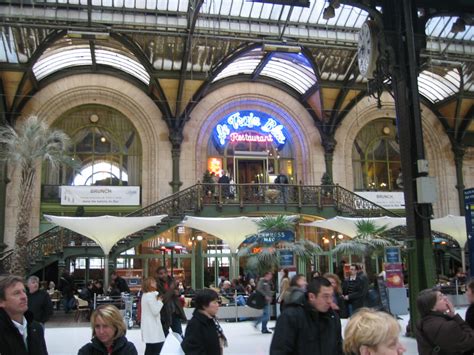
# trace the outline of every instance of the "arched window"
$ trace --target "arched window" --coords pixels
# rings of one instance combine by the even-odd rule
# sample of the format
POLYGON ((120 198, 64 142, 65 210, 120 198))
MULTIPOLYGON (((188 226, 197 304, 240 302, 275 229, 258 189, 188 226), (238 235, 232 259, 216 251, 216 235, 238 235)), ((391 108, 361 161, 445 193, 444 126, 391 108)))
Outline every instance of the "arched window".
POLYGON ((72 141, 71 154, 81 162, 81 167, 75 171, 65 168, 59 171, 45 166, 44 185, 132 185, 136 186, 141 184, 141 162, 142 154, 141 143, 137 131, 129 119, 115 109, 99 105, 84 105, 73 109, 65 113, 55 124, 55 128, 62 130, 70 136, 72 141))
POLYGON ((388 191, 401 190, 403 186, 401 178, 399 179, 401 168, 399 144, 396 139, 396 127, 393 120, 381 119, 370 123, 360 131, 355 140, 352 152, 352 156, 354 183, 354 190, 375 190, 388 191))
POLYGON ((116 163, 107 161, 97 161, 93 163, 85 166, 84 166, 79 173, 75 175, 73 185, 128 185, 128 175, 126 171, 122 169, 116 163))

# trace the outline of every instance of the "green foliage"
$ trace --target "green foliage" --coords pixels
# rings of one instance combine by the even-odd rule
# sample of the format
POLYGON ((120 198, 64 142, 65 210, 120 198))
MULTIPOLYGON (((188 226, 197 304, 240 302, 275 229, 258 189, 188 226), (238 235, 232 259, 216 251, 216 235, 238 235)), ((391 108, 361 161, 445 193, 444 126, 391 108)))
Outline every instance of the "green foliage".
POLYGON ((0 143, 3 147, 0 151, 0 160, 4 160, 18 165, 23 169, 28 169, 33 168, 37 161, 47 161, 53 168, 57 168, 60 164, 76 167, 79 163, 66 153, 72 144, 67 134, 59 130, 50 129, 45 122, 41 121, 36 116, 32 116, 27 119, 19 123, 16 130, 12 127, 8 125, 0 127, 0 143))
POLYGON ((210 184, 214 183, 214 181, 211 174, 208 170, 206 170, 203 175, 202 182, 204 184, 210 184))
POLYGON ((294 231, 295 227, 295 223, 298 217, 281 215, 274 216, 266 216, 257 221, 258 226, 260 231, 272 232, 285 231, 294 231))
MULTIPOLYGON (((239 249, 238 255, 241 257, 247 257, 247 267, 260 273, 278 268, 280 263, 280 251, 284 250, 293 252, 295 256, 306 260, 310 259, 313 255, 322 252, 320 246, 308 240, 301 240, 293 242, 282 241, 278 241, 270 245, 263 242, 262 237, 257 237, 255 241, 239 249), (261 252, 254 253, 255 248, 259 248, 261 252)), ((274 216, 265 216, 257 222, 260 232, 271 232, 294 231, 297 217, 293 216, 278 215, 274 216)))
POLYGON ((75 167, 79 167, 79 162, 67 154, 71 143, 70 138, 62 131, 51 129, 42 121, 35 116, 31 116, 18 124, 16 129, 8 125, 0 127, 0 160, 6 161, 13 166, 17 166, 21 171, 20 187, 18 191, 18 209, 16 217, 15 243, 11 268, 10 272, 20 275, 25 275, 27 266, 27 243, 30 232, 31 206, 35 189, 37 162, 47 162, 54 168, 64 165, 75 167))
POLYGON ((374 252, 381 251, 384 247, 398 244, 397 240, 383 236, 383 233, 387 230, 387 226, 378 227, 370 220, 363 220, 356 222, 357 230, 357 234, 353 239, 339 243, 332 251, 333 253, 340 254, 350 254, 366 256, 374 252))

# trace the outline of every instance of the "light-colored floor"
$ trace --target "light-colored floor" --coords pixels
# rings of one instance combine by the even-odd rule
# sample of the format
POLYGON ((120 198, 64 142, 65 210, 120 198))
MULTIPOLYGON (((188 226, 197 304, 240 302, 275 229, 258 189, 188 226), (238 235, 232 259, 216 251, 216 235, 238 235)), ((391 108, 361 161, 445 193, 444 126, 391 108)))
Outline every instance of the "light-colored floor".
MULTIPOLYGON (((225 349, 224 354, 259 355, 268 354, 271 340, 273 334, 262 334, 254 329, 252 321, 249 321, 236 323, 220 322, 229 342, 229 347, 225 349)), ((66 355, 77 354, 78 349, 90 340, 91 334, 91 329, 85 325, 87 324, 82 322, 80 326, 72 327, 46 327, 46 339, 48 350, 50 355, 66 355)), ((141 334, 139 329, 133 329, 127 332, 127 338, 134 343, 137 348, 139 354, 143 354, 145 346, 141 339, 141 334)), ((407 349, 406 355, 417 355, 416 340, 401 335, 401 341, 407 349)), ((402 316, 403 319, 399 321, 402 329, 403 335, 407 322, 408 316, 402 316)), ((463 318, 465 314, 465 308, 456 310, 463 318)), ((268 327, 274 327, 276 321, 271 321, 268 327)), ((347 321, 343 319, 342 326, 344 327, 347 321)))

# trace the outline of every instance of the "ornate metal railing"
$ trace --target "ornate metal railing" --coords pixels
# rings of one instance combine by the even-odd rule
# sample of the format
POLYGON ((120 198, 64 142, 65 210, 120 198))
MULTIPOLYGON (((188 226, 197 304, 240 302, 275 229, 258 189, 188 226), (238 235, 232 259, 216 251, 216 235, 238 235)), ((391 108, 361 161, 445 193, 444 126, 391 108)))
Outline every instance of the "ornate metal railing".
POLYGON ((296 206, 300 207, 309 206, 313 206, 318 208, 333 207, 342 212, 355 216, 398 216, 397 214, 378 205, 338 185, 292 185, 270 184, 199 184, 194 185, 200 189, 201 200, 201 204, 238 204, 242 207, 251 204, 270 204, 296 206))
MULTIPOLYGON (((398 216, 398 215, 371 202, 338 185, 290 185, 268 184, 205 184, 200 183, 180 191, 146 207, 133 212, 126 216, 145 216, 167 214, 169 220, 181 220, 185 215, 198 213, 206 206, 215 205, 219 207, 226 205, 238 205, 243 208, 247 205, 275 205, 292 206, 301 208, 308 206, 319 208, 334 207, 341 213, 362 217, 367 216, 398 216)), ((48 230, 29 241, 27 247, 28 255, 27 268, 31 268, 35 263, 51 255, 63 252, 65 247, 82 246, 97 246, 94 242, 79 234, 60 227, 55 227, 48 230)), ((0 271, 6 271, 10 270, 13 254, 11 250, 0 255, 0 271)), ((132 239, 142 237, 146 233, 152 233, 156 228, 152 227, 128 236, 123 242, 128 242, 132 239)), ((162 223, 167 223, 165 219, 162 223)))
POLYGON ((179 217, 190 211, 195 211, 199 208, 200 192, 199 183, 169 196, 157 202, 129 214, 126 216, 145 216, 166 214, 170 217, 179 217))
MULTIPOLYGON (((27 245, 27 269, 31 268, 36 262, 40 261, 49 256, 63 251, 65 247, 78 246, 86 243, 89 245, 96 245, 93 241, 79 234, 61 227, 53 227, 30 240, 27 245)), ((11 265, 13 257, 13 250, 8 250, 0 259, 0 272, 7 272, 11 269, 11 265)))

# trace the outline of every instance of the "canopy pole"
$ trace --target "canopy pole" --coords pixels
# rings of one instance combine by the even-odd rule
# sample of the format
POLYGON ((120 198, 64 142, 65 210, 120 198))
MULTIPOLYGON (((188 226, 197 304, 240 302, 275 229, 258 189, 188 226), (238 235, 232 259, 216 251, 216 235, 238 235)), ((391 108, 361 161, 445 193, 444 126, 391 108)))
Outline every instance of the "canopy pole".
POLYGON ((466 267, 465 252, 465 248, 463 247, 461 247, 461 257, 462 269, 463 273, 466 273, 466 267))
POLYGON ((107 293, 109 286, 109 256, 110 255, 106 254, 104 256, 104 289, 106 293, 107 293))

